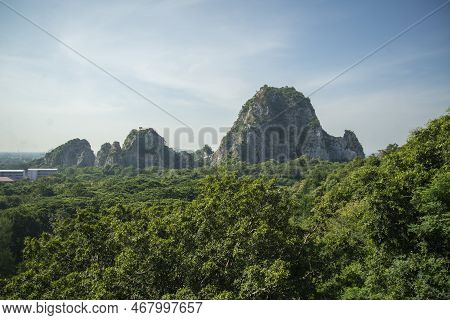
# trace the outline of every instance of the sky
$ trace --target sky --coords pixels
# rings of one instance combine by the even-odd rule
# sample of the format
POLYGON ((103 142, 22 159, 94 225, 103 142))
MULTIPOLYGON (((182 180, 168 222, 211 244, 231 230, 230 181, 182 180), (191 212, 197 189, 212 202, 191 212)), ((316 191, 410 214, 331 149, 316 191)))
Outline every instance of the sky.
MULTIPOLYGON (((307 95, 392 37, 442 4, 446 0, 319 0, 275 1, 193 0, 64 1, 0 0, 8 3, 21 13, 191 127, 195 133, 193 139, 187 135, 175 140, 175 133, 183 132, 182 124, 81 58, 0 3, 0 151, 45 152, 73 138, 86 138, 96 152, 104 142, 123 141, 132 128, 151 127, 166 137, 170 146, 185 149, 197 149, 202 143, 217 144, 236 119, 242 105, 262 86, 292 86, 307 95), (219 132, 216 139, 213 134, 205 139, 198 133, 214 129, 219 132)), ((344 75, 311 96, 311 101, 323 127, 331 135, 342 136, 346 128, 355 131, 367 155, 392 143, 403 144, 411 131, 444 114, 450 106, 450 4, 437 13, 344 75)))

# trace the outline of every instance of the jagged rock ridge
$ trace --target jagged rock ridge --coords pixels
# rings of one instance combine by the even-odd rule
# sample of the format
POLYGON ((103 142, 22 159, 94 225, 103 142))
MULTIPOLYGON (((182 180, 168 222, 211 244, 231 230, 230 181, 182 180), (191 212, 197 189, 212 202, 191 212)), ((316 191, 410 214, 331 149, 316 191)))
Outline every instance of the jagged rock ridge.
POLYGON ((81 167, 88 166, 93 166, 95 161, 95 156, 88 141, 84 139, 80 139, 76 138, 71 140, 47 153, 46 153, 44 157, 33 161, 30 164, 30 166, 44 167, 62 167, 77 166, 81 167))
POLYGON ((97 155, 95 163, 97 166, 114 165, 137 167, 143 169, 151 167, 170 168, 189 168, 201 166, 209 163, 212 153, 210 146, 205 146, 201 149, 195 152, 177 151, 167 146, 165 140, 152 128, 138 130, 134 129, 127 136, 123 144, 123 148, 121 148, 119 142, 114 142, 113 144, 107 143, 103 144, 97 155))
POLYGON ((334 137, 325 132, 321 126, 309 99, 292 87, 275 88, 265 85, 249 100, 243 106, 236 121, 231 129, 223 139, 218 150, 214 153, 212 161, 216 164, 226 159, 233 158, 252 163, 256 163, 271 160, 283 161, 297 158, 304 155, 314 158, 332 161, 348 161, 358 157, 364 157, 363 149, 356 136, 352 131, 346 130, 343 137, 334 137))
POLYGON ((181 163, 182 161, 182 157, 187 155, 187 153, 177 152, 166 145, 164 138, 159 135, 153 128, 147 128, 149 129, 132 130, 127 137, 123 145, 123 162, 125 166, 130 166, 142 168, 152 167, 173 168, 183 167, 181 163))
POLYGON ((363 149, 356 136, 352 131, 346 130, 343 137, 335 137, 330 135, 322 128, 309 99, 291 87, 276 88, 265 85, 253 97, 244 104, 234 125, 221 142, 219 149, 214 154, 208 145, 194 152, 177 151, 167 146, 163 137, 151 128, 138 130, 134 129, 129 133, 121 147, 119 142, 107 143, 103 144, 95 157, 88 141, 77 139, 71 140, 48 153, 42 158, 32 162, 31 166, 99 166, 116 165, 125 167, 130 166, 145 169, 150 167, 171 168, 191 168, 211 164, 218 164, 228 158, 232 158, 251 163, 256 163, 271 160, 283 161, 297 158, 304 155, 331 161, 348 161, 358 157, 364 157, 363 149))
POLYGON ((109 143, 104 143, 101 147, 99 151, 97 152, 97 156, 95 160, 95 165, 97 166, 114 165, 123 165, 122 156, 122 150, 119 142, 115 141, 112 145, 109 143))

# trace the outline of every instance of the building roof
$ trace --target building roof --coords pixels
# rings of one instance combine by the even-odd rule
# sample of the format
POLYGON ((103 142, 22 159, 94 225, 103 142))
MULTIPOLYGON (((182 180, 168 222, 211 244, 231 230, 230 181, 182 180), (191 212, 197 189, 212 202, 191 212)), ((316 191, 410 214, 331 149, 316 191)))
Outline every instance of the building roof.
POLYGON ((3 182, 14 182, 14 180, 8 177, 0 177, 0 183, 3 182))
POLYGON ((56 168, 31 168, 33 169, 28 169, 28 171, 58 171, 58 169, 56 168))
POLYGON ((1 173, 20 173, 18 172, 22 173, 25 171, 23 170, 0 170, 1 173))

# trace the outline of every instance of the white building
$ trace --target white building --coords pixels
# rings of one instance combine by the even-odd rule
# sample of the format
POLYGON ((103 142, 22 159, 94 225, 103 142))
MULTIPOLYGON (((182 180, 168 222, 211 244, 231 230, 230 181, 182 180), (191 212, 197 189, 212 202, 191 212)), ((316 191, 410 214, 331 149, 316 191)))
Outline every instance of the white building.
POLYGON ((0 177, 7 177, 15 181, 18 180, 25 178, 25 170, 0 170, 0 177))
POLYGON ((14 182, 14 180, 10 179, 12 178, 6 177, 0 177, 0 183, 5 183, 14 182))
POLYGON ((26 173, 26 176, 31 180, 35 180, 40 177, 43 177, 51 175, 58 173, 58 169, 49 168, 45 169, 37 168, 39 169, 28 169, 26 173))

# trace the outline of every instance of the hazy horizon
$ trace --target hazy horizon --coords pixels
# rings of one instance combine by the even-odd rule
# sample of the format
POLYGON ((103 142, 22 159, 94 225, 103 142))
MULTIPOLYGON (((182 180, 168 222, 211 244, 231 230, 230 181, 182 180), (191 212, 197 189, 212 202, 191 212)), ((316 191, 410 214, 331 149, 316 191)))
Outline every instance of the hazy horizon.
MULTIPOLYGON (((64 2, 53 0, 38 2, 20 0, 6 2, 74 48, 141 92, 198 132, 203 127, 223 128, 232 126, 242 105, 262 86, 292 86, 306 95, 316 89, 353 63, 440 5, 443 1, 332 1, 210 1, 194 0, 176 1, 90 2, 86 1, 64 2)), ((118 141, 122 144, 129 131, 140 126, 153 128, 163 136, 164 127, 172 132, 181 126, 178 122, 99 71, 5 7, 0 5, 0 67, 1 116, 0 121, 0 152, 45 152, 73 138, 87 139, 96 152, 104 142, 118 141)), ((342 136, 345 129, 354 131, 368 155, 392 143, 403 144, 411 131, 444 114, 450 103, 450 5, 446 7, 310 98, 324 129, 331 135, 342 136)), ((193 150, 199 145, 185 143, 181 148, 193 150)))

